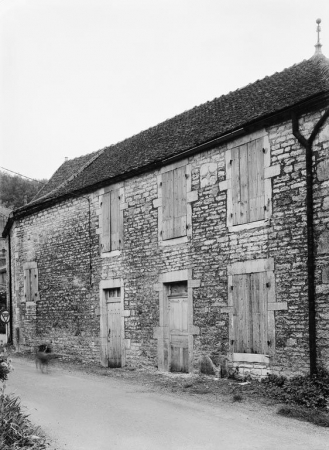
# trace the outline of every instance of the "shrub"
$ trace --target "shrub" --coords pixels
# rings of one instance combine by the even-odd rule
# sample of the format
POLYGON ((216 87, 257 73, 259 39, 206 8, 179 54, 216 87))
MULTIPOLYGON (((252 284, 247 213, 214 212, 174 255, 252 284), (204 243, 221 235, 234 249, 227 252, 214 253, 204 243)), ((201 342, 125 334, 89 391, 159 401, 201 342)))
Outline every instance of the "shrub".
POLYGON ((329 405, 329 372, 323 368, 319 368, 318 373, 312 377, 306 376, 298 376, 288 379, 286 377, 273 375, 269 375, 261 382, 264 388, 265 394, 272 398, 276 399, 285 403, 302 406, 309 408, 326 409, 329 405))
POLYGON ((0 394, 0 446, 1 450, 14 450, 18 449, 41 450, 45 450, 47 447, 47 443, 45 438, 41 433, 38 427, 34 427, 28 419, 28 416, 22 413, 20 402, 17 397, 0 394))
POLYGON ((7 380, 8 379, 8 375, 12 369, 11 362, 11 360, 6 358, 7 357, 0 357, 0 381, 3 382, 7 380))

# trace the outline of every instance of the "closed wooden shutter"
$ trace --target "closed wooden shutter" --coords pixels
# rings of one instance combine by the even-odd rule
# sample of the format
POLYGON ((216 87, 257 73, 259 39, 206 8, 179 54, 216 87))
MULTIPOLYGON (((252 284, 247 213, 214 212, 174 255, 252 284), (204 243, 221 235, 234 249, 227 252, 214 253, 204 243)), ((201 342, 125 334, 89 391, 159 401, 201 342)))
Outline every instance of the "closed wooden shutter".
POLYGON ((236 225, 252 222, 264 219, 265 215, 264 204, 265 200, 264 191, 264 166, 263 137, 232 149, 232 182, 233 224, 236 225))
POLYGON ((249 183, 249 222, 261 220, 265 218, 265 211, 264 206, 265 206, 264 183, 264 161, 263 142, 263 138, 260 138, 248 144, 248 169, 249 177, 248 175, 249 183))
POLYGON ((112 191, 111 192, 111 225, 110 229, 111 241, 111 251, 118 250, 119 250, 120 246, 119 237, 119 233, 120 221, 119 223, 120 215, 120 206, 119 191, 120 190, 116 189, 112 191))
POLYGON ((102 252, 110 252, 111 250, 111 194, 110 192, 103 195, 102 204, 102 252))
POLYGON ((118 250, 122 247, 122 225, 120 221, 120 198, 119 189, 115 189, 103 195, 102 208, 102 252, 108 252, 118 250))
POLYGON ((38 300, 38 269, 36 268, 31 268, 29 269, 25 269, 24 272, 24 292, 25 300, 29 302, 38 300))
POLYGON ((260 273, 242 274, 233 276, 233 347, 235 353, 248 353, 267 354, 268 331, 267 296, 266 275, 265 271, 260 273))
POLYGON ((233 215, 233 224, 236 225, 241 223, 240 204, 241 199, 240 190, 240 148, 238 147, 233 149, 232 150, 232 197, 233 209, 232 207, 233 215))
POLYGON ((186 169, 185 166, 163 173, 162 178, 162 215, 163 221, 162 236, 163 240, 184 236, 186 235, 186 215, 187 211, 186 200, 186 169))

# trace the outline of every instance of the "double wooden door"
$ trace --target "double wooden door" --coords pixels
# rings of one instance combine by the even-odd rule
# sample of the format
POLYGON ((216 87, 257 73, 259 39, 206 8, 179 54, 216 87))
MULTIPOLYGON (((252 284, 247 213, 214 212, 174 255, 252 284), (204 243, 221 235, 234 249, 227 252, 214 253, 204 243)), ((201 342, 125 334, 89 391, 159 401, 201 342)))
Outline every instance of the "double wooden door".
POLYGON ((122 352, 121 347, 122 343, 121 334, 121 300, 120 287, 115 289, 110 289, 106 291, 107 315, 108 320, 107 321, 108 326, 107 335, 108 361, 108 366, 114 368, 121 367, 121 360, 122 352))
POLYGON ((245 353, 268 354, 268 312, 267 307, 268 303, 267 292, 268 291, 267 284, 266 272, 255 273, 236 275, 233 276, 233 323, 234 339, 233 350, 237 353, 245 353))
POLYGON ((170 370, 173 372, 188 372, 189 367, 188 360, 189 362, 188 339, 188 301, 187 296, 168 296, 169 312, 169 328, 170 350, 170 370))

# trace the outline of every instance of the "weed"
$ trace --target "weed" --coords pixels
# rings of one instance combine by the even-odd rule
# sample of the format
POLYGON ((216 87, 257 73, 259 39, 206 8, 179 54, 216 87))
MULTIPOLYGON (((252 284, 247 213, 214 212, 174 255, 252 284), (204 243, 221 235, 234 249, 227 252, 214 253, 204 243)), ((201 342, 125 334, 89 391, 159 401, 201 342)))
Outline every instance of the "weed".
POLYGON ((234 394, 233 397, 233 402, 241 402, 243 399, 242 395, 240 394, 234 394))
POLYGON ((289 379, 282 376, 268 375, 261 383, 264 389, 265 394, 270 397, 288 404, 306 407, 307 408, 324 410, 327 408, 329 400, 329 372, 322 368, 319 368, 318 373, 312 377, 306 376, 297 376, 289 379))
POLYGON ((329 427, 329 415, 317 410, 298 407, 294 406, 284 405, 278 409, 277 414, 288 417, 295 418, 301 420, 310 422, 315 424, 319 426, 329 427))

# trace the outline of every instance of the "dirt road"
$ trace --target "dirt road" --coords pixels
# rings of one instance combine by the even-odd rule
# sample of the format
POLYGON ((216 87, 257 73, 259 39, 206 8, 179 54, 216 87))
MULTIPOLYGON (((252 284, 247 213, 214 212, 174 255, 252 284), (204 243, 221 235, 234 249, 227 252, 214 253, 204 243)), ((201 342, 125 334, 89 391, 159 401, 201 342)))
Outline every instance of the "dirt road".
POLYGON ((33 422, 41 426, 54 442, 53 448, 57 450, 217 450, 258 450, 329 450, 329 431, 312 425, 280 417, 265 408, 261 410, 249 409, 247 404, 209 404, 200 398, 178 397, 173 394, 155 392, 148 388, 122 380, 55 368, 48 374, 36 372, 33 362, 14 358, 15 371, 11 375, 6 390, 20 396, 33 422))

